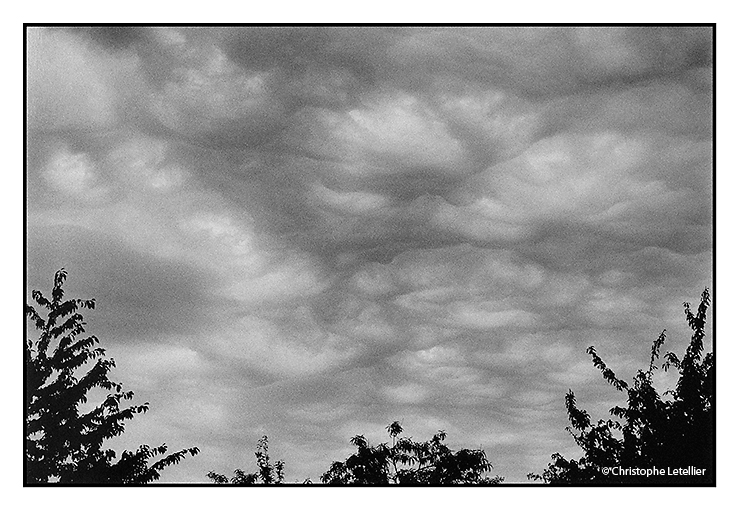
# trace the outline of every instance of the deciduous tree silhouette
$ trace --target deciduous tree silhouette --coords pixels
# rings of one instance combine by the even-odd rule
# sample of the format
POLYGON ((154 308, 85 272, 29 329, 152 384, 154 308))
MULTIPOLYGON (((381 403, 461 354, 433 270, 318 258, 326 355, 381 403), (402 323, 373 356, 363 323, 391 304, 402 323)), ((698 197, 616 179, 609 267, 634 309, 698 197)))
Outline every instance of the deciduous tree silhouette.
POLYGON ((464 449, 454 452, 443 443, 446 437, 444 432, 440 431, 429 441, 417 442, 408 437, 399 437, 403 430, 399 422, 395 421, 386 428, 393 443, 382 443, 374 447, 369 445, 364 436, 359 435, 352 438, 351 443, 357 447, 357 452, 342 462, 334 462, 328 471, 321 476, 322 483, 334 485, 456 485, 460 484, 479 485, 495 485, 503 481, 502 477, 489 478, 482 475, 493 468, 483 450, 464 449))
POLYGON ((553 461, 543 474, 529 474, 529 478, 552 484, 680 484, 715 484, 715 431, 714 392, 715 384, 714 357, 712 353, 703 355, 707 310, 711 302, 707 288, 702 294, 697 311, 694 315, 688 303, 684 303, 685 315, 692 332, 691 340, 682 359, 671 352, 665 353, 663 370, 677 369, 679 376, 674 389, 666 392, 664 400, 653 387, 653 377, 666 336, 664 330, 653 343, 648 371, 638 370, 631 386, 615 376, 591 346, 586 350, 605 379, 619 391, 626 391, 627 407, 616 406, 610 410, 611 415, 624 421, 608 419, 593 423, 588 413, 577 408, 575 396, 570 389, 565 398, 565 404, 572 427, 567 428, 585 455, 578 460, 567 460, 557 452, 552 457, 553 461), (646 476, 640 469, 656 468, 663 472, 646 476), (701 475, 697 470, 683 474, 677 470, 690 467, 705 470, 701 475), (616 474, 606 468, 621 468, 616 474))
POLYGON ((135 452, 124 451, 116 462, 116 451, 104 448, 104 440, 123 434, 125 421, 147 411, 149 403, 121 407, 124 401, 133 400, 133 391, 123 391, 122 384, 111 381, 107 374, 115 366, 114 359, 106 358, 104 349, 95 346, 100 342, 95 336, 81 337, 85 330, 81 309, 94 309, 95 300, 64 299, 63 284, 68 274, 62 269, 55 274, 51 300, 35 289, 31 297, 45 312, 45 319, 33 306, 25 305, 25 315, 40 333, 37 342, 27 338, 24 342, 26 388, 25 395, 25 484, 40 484, 54 482, 72 484, 143 484, 158 480, 163 469, 182 460, 188 454, 195 456, 199 450, 195 446, 165 456, 168 447, 164 444, 154 448, 142 444, 135 452), (80 407, 88 401, 88 391, 99 387, 110 392, 101 403, 88 412, 83 412, 80 407))
POLYGON ((234 476, 230 478, 225 475, 219 474, 212 471, 206 475, 212 481, 217 484, 248 485, 262 484, 269 485, 279 485, 283 483, 284 479, 284 461, 280 460, 272 464, 268 452, 268 438, 265 434, 257 443, 257 449, 255 453, 258 471, 253 473, 246 473, 240 469, 234 470, 234 476))

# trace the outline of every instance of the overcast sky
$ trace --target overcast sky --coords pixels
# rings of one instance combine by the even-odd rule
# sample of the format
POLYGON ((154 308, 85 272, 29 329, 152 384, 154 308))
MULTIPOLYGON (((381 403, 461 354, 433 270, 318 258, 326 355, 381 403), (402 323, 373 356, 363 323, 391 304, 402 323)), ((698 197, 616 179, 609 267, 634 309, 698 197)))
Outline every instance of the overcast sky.
POLYGON ((27 288, 49 292, 54 271, 66 267, 68 296, 97 299, 97 310, 85 313, 89 333, 97 335, 119 367, 111 375, 152 409, 130 423, 116 446, 131 448, 143 444, 201 448, 201 454, 165 471, 161 481, 205 483, 207 471, 255 470, 254 445, 266 433, 274 459, 285 459, 287 481, 317 480, 330 464, 351 454, 350 436, 363 433, 372 443, 385 440, 384 426, 397 419, 416 440, 445 429, 451 448, 484 448, 498 475, 513 483, 545 468, 552 453, 579 454, 568 432, 564 396, 571 387, 580 405, 599 418, 624 397, 602 380, 584 350, 591 344, 622 379, 648 365, 651 342, 667 328, 666 349, 682 354, 689 338, 681 303, 696 303, 704 287, 712 288, 712 38, 707 28, 186 28, 28 29, 27 288))

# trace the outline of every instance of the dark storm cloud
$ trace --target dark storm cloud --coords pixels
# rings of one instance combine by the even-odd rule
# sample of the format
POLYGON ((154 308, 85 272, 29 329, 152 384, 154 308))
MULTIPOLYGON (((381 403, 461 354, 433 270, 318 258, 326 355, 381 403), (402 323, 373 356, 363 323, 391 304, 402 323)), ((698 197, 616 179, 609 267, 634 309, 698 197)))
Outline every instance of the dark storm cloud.
POLYGON ((71 289, 98 299, 95 335, 115 338, 122 378, 143 392, 156 410, 132 435, 131 441, 161 428, 186 444, 201 444, 204 452, 172 477, 201 482, 209 469, 227 471, 252 464, 250 445, 265 432, 285 454, 290 478, 314 477, 348 452, 347 439, 358 432, 377 442, 386 423, 399 418, 416 438, 445 428, 457 446, 482 446, 508 481, 523 481, 526 473, 544 467, 551 452, 568 448, 562 398, 568 388, 582 388, 582 398, 599 410, 614 396, 591 382, 598 378, 584 352, 589 344, 626 371, 646 359, 649 343, 666 326, 674 342, 685 333, 680 306, 711 284, 712 31, 700 28, 264 27, 217 28, 141 27, 133 29, 31 30, 29 48, 29 286, 43 289, 57 265, 69 268, 71 289))

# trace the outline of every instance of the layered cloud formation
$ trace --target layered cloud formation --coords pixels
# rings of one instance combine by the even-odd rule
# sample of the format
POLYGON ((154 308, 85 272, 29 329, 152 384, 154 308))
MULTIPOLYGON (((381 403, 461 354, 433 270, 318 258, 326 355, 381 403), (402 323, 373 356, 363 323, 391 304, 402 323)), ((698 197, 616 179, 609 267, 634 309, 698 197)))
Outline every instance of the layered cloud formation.
POLYGON ((647 359, 651 341, 667 327, 669 349, 682 350, 688 334, 680 309, 712 284, 712 45, 710 28, 420 28, 315 27, 30 29, 28 33, 28 289, 48 289, 54 269, 69 269, 69 293, 98 299, 98 309, 85 318, 119 364, 115 375, 153 408, 130 426, 121 443, 130 448, 142 442, 201 447, 201 455, 166 472, 164 482, 206 482, 205 473, 252 467, 255 441, 269 434, 274 456, 286 459, 288 480, 314 479, 350 451, 349 437, 359 433, 379 442, 385 425, 398 418, 417 439, 444 428, 453 447, 482 447, 508 482, 524 481, 527 472, 543 470, 553 451, 576 453, 567 434, 563 395, 571 387, 589 410, 604 410, 618 396, 600 380, 583 350, 591 344, 626 379, 647 359))

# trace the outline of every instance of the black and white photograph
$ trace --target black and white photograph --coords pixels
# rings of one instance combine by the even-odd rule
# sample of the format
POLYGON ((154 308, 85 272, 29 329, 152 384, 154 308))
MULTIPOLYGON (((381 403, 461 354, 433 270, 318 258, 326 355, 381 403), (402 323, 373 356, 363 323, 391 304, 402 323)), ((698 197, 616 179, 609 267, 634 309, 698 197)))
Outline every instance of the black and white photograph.
MULTIPOLYGON (((715 228, 715 24, 347 25, 69 25, 28 23, 23 26, 25 68, 23 486, 238 485, 338 486, 639 486, 716 487, 715 228)), ((732 393, 721 392, 721 406, 731 406, 732 393)))

